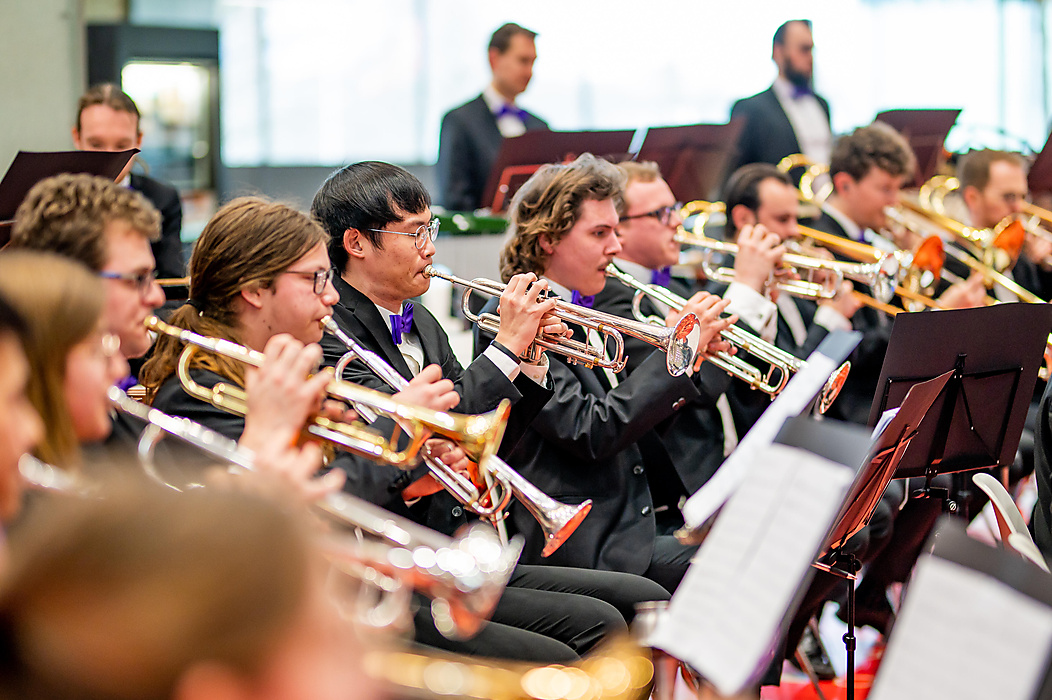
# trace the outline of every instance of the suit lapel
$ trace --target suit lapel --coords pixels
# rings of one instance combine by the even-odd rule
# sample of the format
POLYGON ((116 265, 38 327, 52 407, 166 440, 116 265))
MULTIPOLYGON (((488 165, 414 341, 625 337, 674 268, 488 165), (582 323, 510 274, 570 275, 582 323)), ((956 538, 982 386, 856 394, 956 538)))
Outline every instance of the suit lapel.
POLYGON ((766 97, 769 103, 767 110, 771 117, 777 124, 779 131, 787 142, 794 144, 790 152, 795 153, 801 152, 798 139, 791 123, 786 113, 772 87, 763 93, 766 97))
POLYGON ((443 332, 438 322, 426 308, 419 304, 415 308, 414 321, 414 328, 420 341, 423 350, 425 366, 432 363, 441 364, 444 356, 442 338, 443 332))
POLYGON ((352 315, 360 324, 369 338, 358 338, 362 343, 380 354, 406 379, 412 379, 413 375, 401 353, 394 344, 390 331, 375 304, 364 295, 337 275, 332 282, 341 296, 338 305, 352 315))

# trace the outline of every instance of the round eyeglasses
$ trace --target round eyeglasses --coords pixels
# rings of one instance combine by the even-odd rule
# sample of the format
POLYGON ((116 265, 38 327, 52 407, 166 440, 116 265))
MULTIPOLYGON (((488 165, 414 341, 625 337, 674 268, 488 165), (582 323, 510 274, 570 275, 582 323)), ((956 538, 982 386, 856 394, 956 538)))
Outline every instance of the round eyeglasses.
POLYGON ((657 219, 661 225, 668 226, 674 212, 678 212, 683 206, 677 203, 676 205, 666 206, 650 211, 633 215, 628 215, 620 217, 621 221, 647 217, 652 217, 657 219))
POLYGON ((415 237, 415 245, 418 250, 422 250, 428 241, 434 242, 439 230, 439 220, 437 217, 432 219, 425 225, 419 226, 415 231, 411 232, 394 231, 385 229, 367 229, 368 231, 375 232, 411 236, 415 237))

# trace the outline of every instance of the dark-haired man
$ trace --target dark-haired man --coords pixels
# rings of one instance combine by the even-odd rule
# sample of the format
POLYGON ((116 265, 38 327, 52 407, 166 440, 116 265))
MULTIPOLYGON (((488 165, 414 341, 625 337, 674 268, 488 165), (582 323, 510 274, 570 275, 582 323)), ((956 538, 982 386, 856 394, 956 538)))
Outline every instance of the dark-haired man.
POLYGON ((488 58, 493 80, 478 97, 448 112, 442 119, 437 172, 440 205, 452 210, 467 211, 490 205, 482 200, 483 192, 503 139, 519 136, 528 130, 547 129, 548 125, 541 119, 527 112, 515 103, 516 98, 525 91, 532 77, 533 64, 536 59, 535 32, 513 23, 505 23, 493 33, 488 48, 488 58))
MULTIPOLYGON (((540 331, 563 332, 563 324, 548 315, 555 302, 539 300, 548 285, 531 274, 517 275, 500 298, 500 333, 468 367, 462 367, 454 355, 445 332, 427 309, 409 301, 427 291, 431 279, 423 273, 434 255, 437 221, 431 217, 430 196, 419 180, 402 168, 384 163, 368 162, 347 166, 331 174, 314 198, 311 212, 330 235, 330 258, 338 274, 333 281, 340 298, 332 314, 338 325, 408 380, 429 364, 439 365, 443 377, 452 381, 461 398, 457 412, 484 413, 506 398, 515 402, 500 453, 512 448, 552 394, 546 354, 535 365, 518 360, 540 331)), ((518 566, 490 624, 480 637, 452 647, 469 653, 533 660, 566 659, 558 653, 586 651, 604 635, 631 618, 636 601, 668 598, 668 593, 651 582, 627 575, 562 568, 518 566)), ((448 533, 468 517, 464 507, 442 491, 413 504, 413 515, 433 528, 448 533)), ((357 383, 392 392, 374 373, 358 362, 349 365, 346 376, 357 383)), ((327 364, 334 364, 347 349, 328 335, 322 341, 327 364)), ((419 639, 448 648, 452 645, 425 626, 418 626, 419 639)))
POLYGON ((734 103, 730 118, 744 121, 735 157, 731 159, 727 173, 732 173, 742 165, 755 162, 776 164, 787 155, 803 153, 814 163, 828 163, 833 143, 828 102, 814 93, 812 85, 814 45, 810 20, 789 20, 777 28, 772 41, 772 58, 778 69, 778 75, 771 87, 764 91, 734 103))

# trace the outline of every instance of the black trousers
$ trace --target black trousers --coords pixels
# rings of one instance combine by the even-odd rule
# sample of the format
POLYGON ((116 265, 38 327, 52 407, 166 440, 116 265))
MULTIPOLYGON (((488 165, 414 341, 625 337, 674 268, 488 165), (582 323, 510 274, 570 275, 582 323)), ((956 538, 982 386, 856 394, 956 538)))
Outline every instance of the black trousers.
POLYGON ((669 592, 649 579, 629 574, 562 567, 519 565, 513 574, 492 618, 473 639, 449 641, 436 630, 427 605, 421 605, 414 618, 417 642, 449 651, 482 657, 510 659, 540 663, 569 663, 590 650, 608 634, 626 630, 638 602, 669 599, 669 592))
POLYGON ((683 545, 672 535, 658 535, 655 539, 654 551, 650 565, 643 576, 659 584, 668 591, 674 592, 688 569, 691 560, 698 549, 698 545, 683 545))

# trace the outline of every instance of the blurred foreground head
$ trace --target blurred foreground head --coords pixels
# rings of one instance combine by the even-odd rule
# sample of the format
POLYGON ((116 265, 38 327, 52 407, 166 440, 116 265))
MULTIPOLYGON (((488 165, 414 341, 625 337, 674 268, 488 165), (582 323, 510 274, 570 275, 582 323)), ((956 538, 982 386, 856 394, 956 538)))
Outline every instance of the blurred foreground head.
POLYGON ((322 590, 323 568, 299 519, 271 503, 243 494, 199 491, 183 494, 120 488, 102 500, 52 498, 35 507, 11 539, 11 558, 0 592, 0 698, 131 699, 228 700, 371 698, 370 685, 363 682, 359 668, 360 655, 353 631, 337 614, 322 590))

